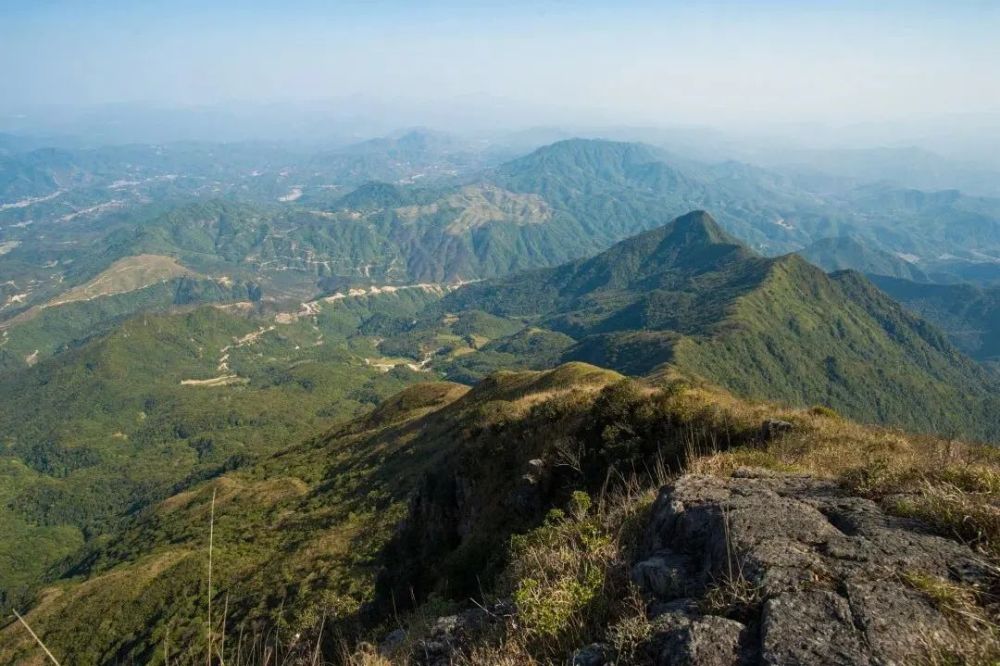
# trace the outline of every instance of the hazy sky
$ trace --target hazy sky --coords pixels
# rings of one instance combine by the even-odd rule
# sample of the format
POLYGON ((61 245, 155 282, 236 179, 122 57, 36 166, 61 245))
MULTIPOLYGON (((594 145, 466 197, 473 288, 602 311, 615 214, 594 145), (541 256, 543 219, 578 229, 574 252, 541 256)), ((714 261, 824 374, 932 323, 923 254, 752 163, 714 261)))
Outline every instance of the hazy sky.
POLYGON ((2 102, 9 108, 39 104, 84 105, 138 101, 169 105, 303 101, 356 95, 404 102, 472 96, 496 97, 593 119, 640 123, 664 122, 865 121, 917 115, 1000 112, 1000 2, 831 2, 789 1, 677 2, 417 1, 333 2, 86 1, 0 0, 0 51, 2 102))

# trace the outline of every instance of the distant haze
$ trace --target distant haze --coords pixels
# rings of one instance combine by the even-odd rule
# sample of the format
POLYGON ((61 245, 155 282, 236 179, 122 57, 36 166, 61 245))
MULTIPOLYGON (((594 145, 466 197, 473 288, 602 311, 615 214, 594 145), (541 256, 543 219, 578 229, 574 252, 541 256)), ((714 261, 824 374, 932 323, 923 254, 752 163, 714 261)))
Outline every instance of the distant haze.
POLYGON ((76 128, 95 114, 126 129, 130 112, 182 109, 223 133, 245 121, 248 133, 294 132, 296 123, 311 128, 328 117, 349 132, 421 124, 475 130, 553 125, 711 126, 765 132, 774 127, 809 138, 818 126, 850 127, 857 137, 898 134, 901 121, 913 136, 980 128, 993 132, 1000 124, 1000 2, 814 2, 802 1, 724 2, 483 2, 471 1, 276 2, 104 1, 0 0, 0 61, 3 65, 0 131, 58 131, 76 128))

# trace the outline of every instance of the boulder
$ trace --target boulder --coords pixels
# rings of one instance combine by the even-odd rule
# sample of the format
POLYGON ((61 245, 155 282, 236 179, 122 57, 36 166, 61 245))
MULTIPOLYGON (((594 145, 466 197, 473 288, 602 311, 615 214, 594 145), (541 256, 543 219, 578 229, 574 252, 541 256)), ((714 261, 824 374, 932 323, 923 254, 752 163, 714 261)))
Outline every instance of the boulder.
POLYGON ((702 616, 695 612, 680 611, 661 615, 654 622, 656 632, 647 651, 654 666, 739 666, 746 662, 741 645, 746 626, 734 620, 712 615, 702 616))
POLYGON ((455 658, 481 638, 483 633, 501 624, 515 612, 511 602, 500 601, 487 608, 479 606, 469 609, 457 614, 438 618, 426 637, 418 642, 411 656, 411 663, 427 666, 449 666, 455 662, 455 658))
POLYGON ((631 578, 634 583, 662 598, 674 598, 683 596, 688 586, 690 563, 687 557, 668 550, 660 550, 650 557, 637 563, 631 570, 631 578))
POLYGON ((405 642, 407 635, 406 630, 399 628, 388 633, 379 644, 378 651, 382 656, 392 656, 401 646, 405 642))
POLYGON ((787 421, 775 419, 768 419, 761 424, 760 433, 760 437, 761 441, 766 442, 770 441, 793 430, 795 425, 787 421))

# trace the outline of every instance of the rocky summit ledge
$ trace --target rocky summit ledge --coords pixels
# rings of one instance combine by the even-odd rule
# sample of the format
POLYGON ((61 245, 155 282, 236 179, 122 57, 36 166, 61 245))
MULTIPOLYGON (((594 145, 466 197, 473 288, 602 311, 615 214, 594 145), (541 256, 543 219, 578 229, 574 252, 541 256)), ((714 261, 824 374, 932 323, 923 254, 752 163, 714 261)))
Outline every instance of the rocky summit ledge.
MULTIPOLYGON (((497 663, 565 663, 574 666, 689 666, 824 665, 993 664, 996 651, 995 618, 1000 576, 996 566, 962 543, 932 533, 922 522, 893 515, 871 500, 851 494, 833 481, 754 468, 739 468, 728 478, 690 473, 663 487, 639 524, 640 538, 620 576, 629 575, 647 604, 633 642, 613 643, 614 635, 595 632, 590 639, 612 640, 580 645, 562 661, 535 662, 516 650, 497 663)), ((498 637, 521 631, 520 611, 510 598, 484 606, 478 605, 438 620, 409 643, 403 629, 388 635, 379 650, 385 655, 410 655, 406 662, 423 666, 451 666, 482 662, 466 659, 474 650, 498 645, 498 637)))
POLYGON ((649 610, 655 629, 649 648, 655 664, 902 664, 922 660, 939 649, 975 638, 962 634, 920 582, 941 580, 963 589, 985 589, 995 574, 990 566, 965 545, 928 533, 920 523, 886 514, 876 502, 846 494, 834 482, 743 467, 730 478, 687 474, 659 491, 632 576, 651 600, 649 610))

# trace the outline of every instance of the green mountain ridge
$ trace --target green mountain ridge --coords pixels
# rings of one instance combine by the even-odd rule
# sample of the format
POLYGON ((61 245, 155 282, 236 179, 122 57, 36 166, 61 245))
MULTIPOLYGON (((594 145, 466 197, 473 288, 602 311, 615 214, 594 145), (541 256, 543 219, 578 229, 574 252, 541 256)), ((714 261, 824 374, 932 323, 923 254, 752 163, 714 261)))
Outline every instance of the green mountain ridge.
POLYGON ((705 212, 694 212, 666 226, 628 240, 588 260, 468 286, 446 297, 438 307, 448 313, 474 308, 505 317, 516 317, 575 338, 576 345, 564 353, 563 360, 578 359, 640 376, 667 362, 740 393, 798 404, 824 403, 860 420, 892 423, 928 431, 948 431, 980 438, 996 438, 995 386, 989 374, 954 348, 940 332, 902 309, 858 273, 846 272, 830 276, 794 254, 768 260, 733 240, 705 212))

